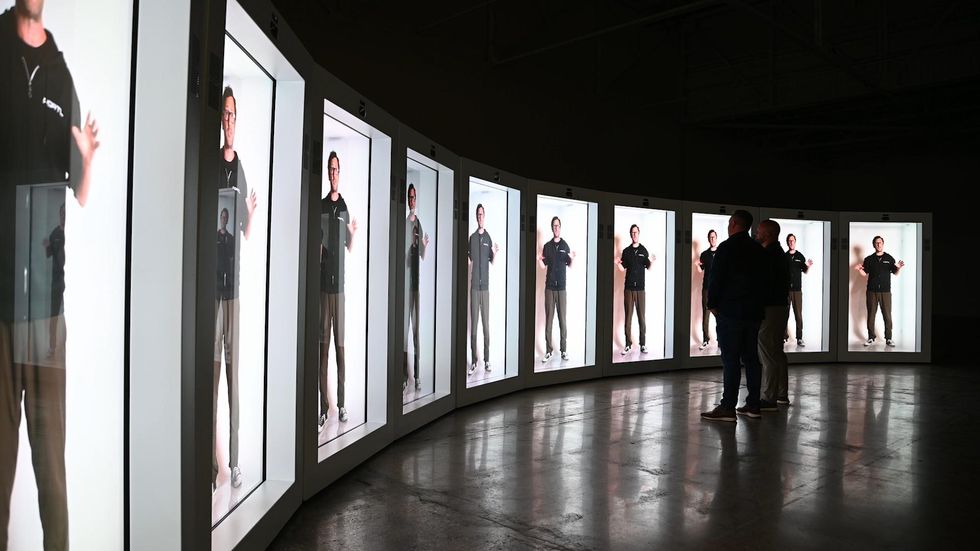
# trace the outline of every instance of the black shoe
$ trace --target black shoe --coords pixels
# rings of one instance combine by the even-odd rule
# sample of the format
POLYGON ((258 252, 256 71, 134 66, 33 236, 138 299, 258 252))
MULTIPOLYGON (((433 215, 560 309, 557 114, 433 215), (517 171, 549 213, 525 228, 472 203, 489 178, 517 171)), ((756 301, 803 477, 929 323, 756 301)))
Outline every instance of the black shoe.
POLYGON ((772 411, 778 411, 777 403, 766 400, 762 399, 764 400, 760 400, 759 411, 767 412, 772 411))
POLYGON ((719 405, 710 412, 701 412, 701 418, 706 420, 736 422, 736 417, 734 409, 724 407, 719 405))
POLYGON ((745 406, 735 409, 736 413, 740 415, 744 415, 750 418, 761 418, 760 408, 758 405, 754 406, 750 406, 746 404, 745 406))

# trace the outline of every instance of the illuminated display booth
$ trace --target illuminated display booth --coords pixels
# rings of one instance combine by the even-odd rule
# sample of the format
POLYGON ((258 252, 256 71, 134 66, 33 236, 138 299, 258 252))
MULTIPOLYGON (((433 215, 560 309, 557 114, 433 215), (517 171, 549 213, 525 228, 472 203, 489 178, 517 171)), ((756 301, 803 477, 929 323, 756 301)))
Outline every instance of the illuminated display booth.
POLYGON ((390 290, 405 259, 394 239, 391 220, 395 197, 392 175, 405 160, 393 161, 393 139, 399 129, 395 120, 322 69, 317 71, 311 88, 318 97, 316 125, 311 133, 311 188, 309 198, 308 258, 311 264, 307 271, 307 306, 312 308, 306 318, 307 332, 313 339, 304 379, 304 430, 305 496, 312 495, 391 441, 393 433, 389 405, 394 390, 388 385, 401 385, 390 376, 389 366, 404 356, 393 352, 400 339, 391 337, 404 329, 394 302, 399 294, 390 290))
POLYGON ((523 208, 526 184, 524 179, 471 160, 462 159, 457 182, 463 200, 458 211, 460 251, 458 257, 457 283, 460 293, 457 308, 456 340, 458 344, 455 363, 457 387, 457 405, 463 405, 523 388, 519 370, 522 332, 521 300, 524 278, 522 274, 523 242, 521 237, 525 219, 523 208))
POLYGON ((688 252, 683 255, 689 260, 679 268, 680 277, 684 280, 683 301, 687 305, 681 311, 687 317, 683 321, 684 335, 678 339, 687 358, 685 365, 696 367, 720 365, 720 351, 717 340, 716 319, 707 309, 707 284, 716 247, 728 238, 728 220, 736 210, 742 209, 752 213, 756 226, 759 220, 758 209, 751 207, 705 203, 685 202, 682 219, 684 226, 684 246, 688 252))
POLYGON ((611 241, 611 262, 599 262, 599 270, 608 270, 611 275, 611 308, 599 308, 600 321, 605 314, 612 316, 605 325, 611 328, 608 362, 603 375, 625 374, 676 367, 677 363, 674 352, 675 320, 675 299, 677 258, 676 249, 676 219, 679 202, 626 195, 614 195, 602 206, 611 208, 611 216, 603 217, 613 223, 606 226, 605 238, 611 241))
POLYGON ((125 546, 124 436, 126 408, 127 232, 130 180, 133 31, 136 14, 132 0, 32 2, 1 0, 4 67, 11 67, 0 86, 3 99, 0 136, 0 411, 0 489, 0 549, 111 549, 125 546))
POLYGON ((399 334, 401 357, 396 359, 389 379, 403 383, 392 387, 401 391, 398 403, 402 405, 396 431, 403 434, 453 409, 453 358, 457 344, 451 339, 439 339, 438 335, 452 335, 454 326, 454 304, 457 299, 455 282, 458 245, 454 212, 456 182, 455 176, 459 163, 458 157, 407 128, 401 127, 399 131, 399 146, 404 153, 398 208, 404 223, 397 224, 399 261, 397 273, 403 328, 399 334))
POLYGON ((840 317, 837 325, 840 345, 838 359, 850 361, 929 361, 931 353, 931 262, 932 219, 930 214, 910 213, 840 213, 842 230, 839 273, 841 290, 839 301, 840 317))
POLYGON ((836 237, 838 213, 834 212, 762 208, 760 213, 761 219, 772 219, 780 225, 779 243, 785 254, 790 273, 789 315, 784 336, 784 348, 789 362, 814 361, 827 361, 836 358, 832 329, 836 322, 836 311, 830 306, 834 303, 833 292, 836 286, 831 275, 835 273, 837 257, 833 253, 832 244, 836 237))
MULTIPOLYGON (((534 316, 531 324, 534 385, 578 378, 600 376, 600 371, 583 372, 582 368, 595 368, 596 362, 597 329, 596 316, 598 289, 597 277, 599 253, 597 192, 533 181, 529 187, 535 195, 535 215, 529 226, 533 233, 528 237, 531 249, 524 259, 535 286, 526 293, 525 303, 533 299, 534 308, 526 308, 534 316), (564 372, 561 376, 551 372, 564 372)), ((604 269, 604 277, 610 274, 604 269)))

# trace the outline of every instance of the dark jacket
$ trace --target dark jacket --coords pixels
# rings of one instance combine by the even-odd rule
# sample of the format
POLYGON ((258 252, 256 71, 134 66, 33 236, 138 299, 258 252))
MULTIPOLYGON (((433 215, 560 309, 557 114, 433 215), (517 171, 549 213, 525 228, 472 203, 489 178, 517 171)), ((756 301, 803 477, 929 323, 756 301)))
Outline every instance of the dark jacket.
POLYGON ((765 269, 765 260, 762 246, 751 238, 747 232, 740 232, 730 237, 718 246, 709 278, 708 287, 708 308, 717 310, 719 316, 740 320, 757 321, 763 319, 763 290, 765 269))

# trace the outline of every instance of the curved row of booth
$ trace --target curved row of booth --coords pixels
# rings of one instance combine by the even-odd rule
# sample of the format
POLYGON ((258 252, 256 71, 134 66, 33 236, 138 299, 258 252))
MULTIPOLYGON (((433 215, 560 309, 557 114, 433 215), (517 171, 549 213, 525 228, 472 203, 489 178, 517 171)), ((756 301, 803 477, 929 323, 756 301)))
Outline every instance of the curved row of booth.
MULTIPOLYGON (((266 546, 302 502, 402 435, 462 406, 529 387, 600 377, 720 365, 713 319, 702 305, 714 247, 727 237, 728 217, 738 208, 778 222, 797 268, 785 349, 793 362, 929 361, 931 340, 931 216, 927 213, 853 213, 698 203, 657 198, 654 182, 636 182, 636 194, 625 195, 535 181, 462 157, 398 122, 317 64, 266 0, 154 3, 106 0, 43 6, 47 47, 25 42, 23 62, 49 72, 43 55, 63 56, 60 96, 50 75, 5 85, 24 113, 5 132, 5 146, 41 117, 47 133, 4 168, 3 307, 3 405, 4 409, 2 478, 11 498, 1 532, 9 548, 260 548, 266 546), (91 24, 102 28, 100 40, 88 40, 81 31, 91 24), (883 239, 885 255, 874 253, 878 236, 883 239)), ((19 8, 2 14, 6 23, 28 15, 19 8)))

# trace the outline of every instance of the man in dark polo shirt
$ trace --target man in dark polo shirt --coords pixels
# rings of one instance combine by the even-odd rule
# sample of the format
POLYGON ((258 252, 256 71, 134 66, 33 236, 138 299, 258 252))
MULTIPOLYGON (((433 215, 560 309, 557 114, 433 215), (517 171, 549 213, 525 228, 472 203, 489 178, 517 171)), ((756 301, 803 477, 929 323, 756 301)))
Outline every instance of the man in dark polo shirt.
POLYGON ((215 438, 212 449, 212 491, 214 491, 219 470, 216 451, 217 437, 217 408, 222 356, 225 363, 225 376, 229 406, 229 468, 232 488, 241 487, 243 475, 238 464, 239 454, 239 351, 240 303, 239 299, 241 242, 237 237, 240 232, 247 241, 250 235, 254 211, 258 205, 255 190, 249 191, 241 161, 235 149, 237 118, 237 102, 231 87, 226 87, 223 92, 221 124, 224 143, 219 152, 222 160, 218 186, 219 196, 228 198, 234 205, 235 217, 232 228, 227 228, 230 213, 226 208, 219 212, 219 228, 216 244, 216 319, 213 387, 213 418, 215 438))
MULTIPOLYGON (((32 326, 31 314, 15 313, 15 299, 21 287, 15 284, 15 277, 31 266, 18 264, 16 250, 33 248, 30 237, 17 234, 17 227, 30 223, 31 210, 17 199, 19 194, 28 194, 32 188, 61 185, 70 188, 80 207, 85 207, 91 186, 91 168, 98 145, 98 124, 89 114, 80 125, 80 107, 70 72, 52 34, 44 28, 42 0, 17 0, 14 7, 0 14, 0 190, 0 549, 7 545, 11 494, 15 480, 22 405, 29 421, 26 426, 31 449, 45 549, 68 549, 68 532, 65 460, 65 334, 58 335, 55 353, 40 359, 35 351, 15 349, 12 336, 15 323, 32 326)), ((63 203, 63 196, 47 207, 56 208, 63 203)), ((59 304, 57 317, 64 317, 59 304)), ((52 303, 60 297, 52 296, 52 303)))
POLYGON ((493 263, 499 252, 499 247, 491 238, 485 228, 485 210, 482 204, 478 204, 475 210, 475 214, 478 226, 477 230, 469 237, 467 254, 471 269, 470 294, 470 330, 471 364, 466 375, 472 375, 478 366, 477 345, 477 324, 479 319, 483 329, 483 354, 485 370, 489 372, 491 368, 489 357, 489 279, 489 265, 493 263))
POLYGON ((331 191, 320 202, 321 243, 320 268, 321 305, 320 314, 321 326, 319 374, 320 412, 318 427, 322 431, 328 417, 329 404, 327 398, 328 364, 330 335, 332 329, 335 348, 337 369, 337 404, 340 422, 348 421, 348 413, 345 406, 345 352, 344 345, 345 313, 344 288, 345 274, 345 254, 352 251, 353 241, 357 228, 357 221, 351 217, 346 203, 339 190, 341 168, 339 158, 335 151, 331 151, 328 157, 327 168, 331 191))
POLYGON ((625 336, 625 346, 621 354, 626 355, 632 350, 632 316, 635 309, 639 325, 639 341, 641 353, 647 353, 645 337, 646 326, 645 321, 645 270, 649 269, 656 258, 648 253, 647 249, 639 242, 640 229, 634 223, 630 228, 631 245, 626 247, 615 262, 616 268, 625 273, 624 284, 625 336))
MULTIPOLYGON (((802 274, 806 273, 813 264, 812 260, 806 259, 804 255, 796 249, 797 240, 795 235, 791 233, 786 238, 788 249, 786 253, 790 275, 789 298, 791 307, 794 313, 796 330, 795 335, 797 346, 804 347, 803 334, 802 301, 802 274)), ((784 341, 789 339, 788 330, 784 336, 784 341)))
POLYGON ((898 275, 905 264, 902 260, 897 261, 889 254, 884 252, 884 239, 880 236, 874 236, 873 241, 875 253, 866 257, 863 262, 855 267, 867 280, 866 302, 868 339, 863 346, 871 346, 876 341, 875 320, 878 308, 880 306, 885 325, 885 332, 886 346, 895 347, 892 333, 893 323, 891 312, 892 298, 890 286, 891 274, 898 275))
POLYGON ((763 314, 763 293, 765 262, 763 247, 749 236, 753 220, 751 213, 741 209, 734 212, 728 223, 728 239, 719 246, 711 270, 708 286, 708 306, 717 319, 718 338, 723 366, 723 395, 720 404, 714 410, 700 414, 706 420, 735 422, 737 413, 752 418, 760 418, 761 369, 758 352, 758 334, 763 314), (744 406, 736 409, 743 363, 745 368, 748 394, 744 406))
POLYGON ((546 352, 541 360, 542 364, 548 362, 553 356, 552 332, 555 310, 557 310, 559 322, 561 360, 567 360, 567 330, 566 317, 567 313, 566 284, 566 268, 570 266, 575 257, 575 253, 560 236, 561 228, 561 220, 555 215, 550 222, 553 233, 553 238, 544 244, 539 261, 541 267, 546 269, 545 303, 546 321, 545 335, 546 343, 546 352))
POLYGON ((699 347, 699 351, 707 348, 709 343, 709 320, 711 313, 708 307, 708 282, 717 248, 717 233, 712 228, 707 235, 709 247, 700 254, 696 264, 699 271, 703 274, 702 283, 702 343, 699 347))
MULTIPOLYGON (((417 199, 417 190, 414 185, 410 183, 407 190, 407 200, 410 213, 406 220, 406 250, 408 271, 407 276, 407 290, 408 299, 407 310, 409 317, 406 324, 406 330, 411 327, 414 349, 414 369, 415 391, 421 390, 419 340, 419 284, 420 262, 425 259, 425 253, 429 243, 429 236, 424 232, 416 211, 417 199)), ((406 388, 409 376, 408 364, 407 343, 406 338, 404 357, 403 390, 406 388)))

